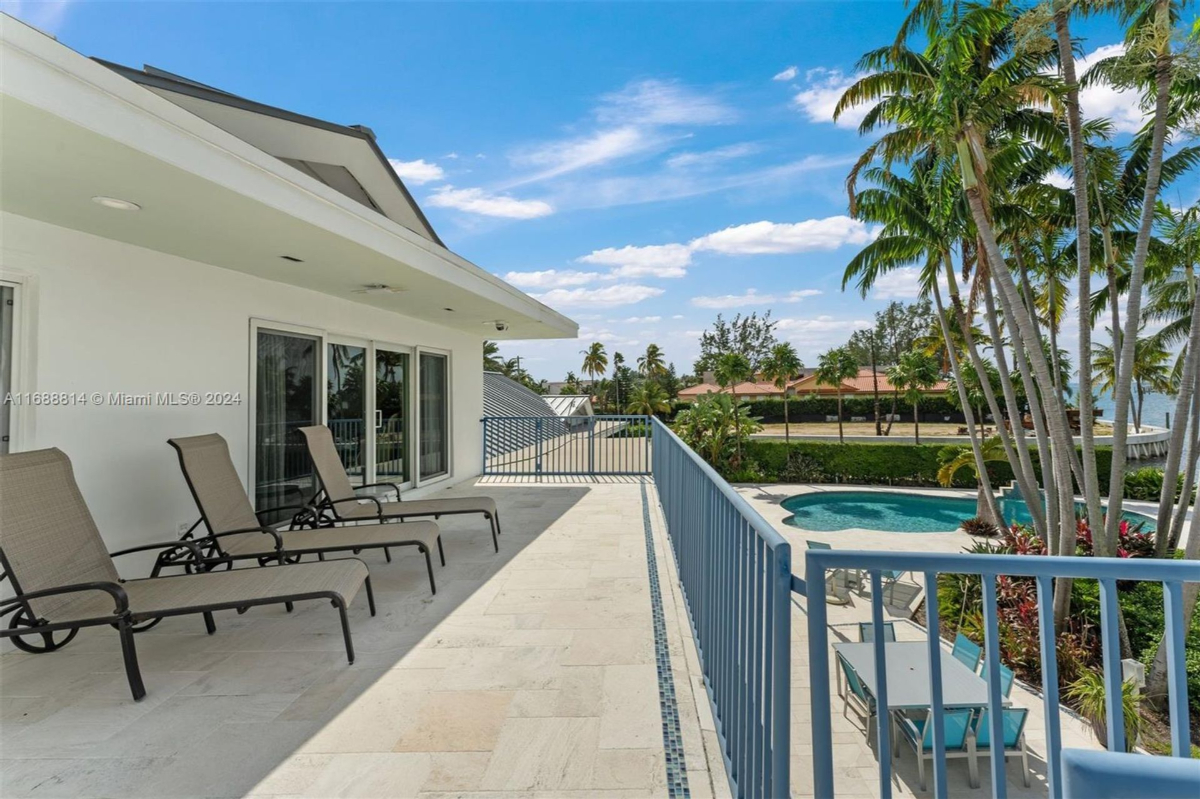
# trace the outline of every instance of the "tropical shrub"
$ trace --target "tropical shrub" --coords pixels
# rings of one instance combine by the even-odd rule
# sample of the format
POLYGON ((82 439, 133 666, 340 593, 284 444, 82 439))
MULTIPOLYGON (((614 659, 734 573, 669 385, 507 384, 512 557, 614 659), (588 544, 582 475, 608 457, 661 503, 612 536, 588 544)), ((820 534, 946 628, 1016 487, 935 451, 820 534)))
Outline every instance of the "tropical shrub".
MULTIPOLYGON (((704 397, 676 416, 673 429, 683 441, 723 475, 730 475, 744 470, 744 462, 751 459, 743 458, 739 461, 738 452, 749 447, 751 434, 761 429, 758 418, 750 416, 744 402, 735 406, 730 396, 726 394, 713 394, 704 397)), ((756 466, 754 473, 758 474, 762 467, 756 466)))
MULTIPOLYGON (((1132 471, 1126 474, 1124 496, 1128 499, 1158 502, 1161 496, 1163 477, 1163 470, 1156 467, 1144 467, 1132 471)), ((1178 501, 1183 488, 1183 475, 1179 474, 1174 499, 1178 501)), ((1192 502, 1196 501, 1196 489, 1193 487, 1192 502)))
MULTIPOLYGON (((1064 696, 1089 722, 1098 739, 1104 742, 1107 733, 1105 701, 1106 697, 1106 687, 1102 674, 1095 670, 1087 670, 1076 680, 1069 684, 1064 696)), ((1123 682, 1122 687, 1122 706, 1124 722, 1126 751, 1133 751, 1139 734, 1141 717, 1140 712, 1141 696, 1137 691, 1132 682, 1123 682)))
POLYGON ((975 536, 994 537, 1000 534, 1000 530, 996 525, 980 517, 974 517, 963 521, 961 526, 964 532, 970 535, 975 536))
MULTIPOLYGON (((804 479, 785 476, 789 451, 784 441, 756 439, 749 442, 744 449, 744 458, 757 462, 763 473, 762 482, 844 483, 939 487, 938 473, 944 464, 941 459, 946 445, 876 442, 793 441, 790 450, 792 459, 803 455, 809 468, 804 479)), ((1007 461, 987 462, 988 472, 994 486, 1004 485, 1013 480, 1013 472, 1007 461)), ((1106 491, 1112 453, 1110 448, 1096 447, 1096 458, 1102 491, 1106 491)), ((952 487, 976 488, 976 481, 971 469, 963 469, 953 476, 952 487)), ((1040 473, 1037 450, 1031 448, 1031 456, 1036 472, 1040 473)))

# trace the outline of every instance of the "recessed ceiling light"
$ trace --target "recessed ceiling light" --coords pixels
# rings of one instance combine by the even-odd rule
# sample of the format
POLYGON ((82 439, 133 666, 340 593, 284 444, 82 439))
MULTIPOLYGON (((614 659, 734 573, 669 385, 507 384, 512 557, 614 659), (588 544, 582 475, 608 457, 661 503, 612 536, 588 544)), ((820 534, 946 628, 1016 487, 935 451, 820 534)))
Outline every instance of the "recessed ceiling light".
POLYGON ((129 201, 117 198, 105 196, 92 196, 92 201, 104 207, 116 210, 129 211, 137 211, 142 208, 139 204, 129 201))
POLYGON ((288 255, 281 255, 280 257, 281 259, 296 263, 302 263, 304 260, 294 256, 288 255))
POLYGON ((363 294, 378 294, 399 293, 405 291, 405 288, 391 286, 384 284, 367 284, 358 289, 354 290, 354 293, 363 294))

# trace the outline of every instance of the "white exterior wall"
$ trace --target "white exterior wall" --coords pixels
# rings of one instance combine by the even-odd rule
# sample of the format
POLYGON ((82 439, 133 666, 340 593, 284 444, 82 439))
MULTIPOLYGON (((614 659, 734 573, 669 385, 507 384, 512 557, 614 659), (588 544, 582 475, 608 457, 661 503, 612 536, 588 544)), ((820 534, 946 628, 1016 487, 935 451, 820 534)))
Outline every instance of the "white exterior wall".
MULTIPOLYGON (((16 216, 0 213, 0 279, 23 281, 15 392, 241 392, 242 404, 234 407, 138 407, 82 406, 14 408, 12 451, 59 447, 71 458, 81 490, 110 549, 177 538, 179 525, 199 518, 167 438, 216 432, 226 437, 244 483, 249 466, 251 318, 322 329, 330 334, 450 350, 451 475, 414 491, 414 497, 477 474, 480 470, 482 397, 481 348, 484 330, 477 336, 348 301, 16 216)), ((131 562, 126 572, 137 577, 136 563, 131 562)))

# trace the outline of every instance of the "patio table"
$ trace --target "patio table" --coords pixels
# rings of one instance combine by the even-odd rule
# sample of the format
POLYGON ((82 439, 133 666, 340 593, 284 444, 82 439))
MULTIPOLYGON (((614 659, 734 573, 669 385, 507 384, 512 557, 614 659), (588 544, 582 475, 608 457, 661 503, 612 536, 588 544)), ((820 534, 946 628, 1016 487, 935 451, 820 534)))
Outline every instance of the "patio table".
MULTIPOLYGON (((926 642, 885 642, 887 678, 888 710, 930 709, 931 704, 930 691, 929 662, 926 642)), ((988 705, 988 687, 986 681, 946 651, 941 650, 943 708, 978 708, 988 705)), ((873 643, 837 643, 834 648, 856 672, 866 689, 874 696, 878 696, 873 643)), ((1010 705, 1010 700, 1004 697, 1003 704, 1010 705)))

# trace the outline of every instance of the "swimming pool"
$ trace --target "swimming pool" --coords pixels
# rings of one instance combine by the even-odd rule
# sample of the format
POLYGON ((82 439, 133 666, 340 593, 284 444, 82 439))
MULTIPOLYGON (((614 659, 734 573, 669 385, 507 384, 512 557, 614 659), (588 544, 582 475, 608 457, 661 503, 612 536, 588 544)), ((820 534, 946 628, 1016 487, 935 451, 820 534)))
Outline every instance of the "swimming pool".
MULTIPOLYGON (((954 532, 967 519, 976 516, 977 504, 975 498, 966 498, 881 491, 861 491, 846 490, 815 492, 788 497, 780 505, 792 514, 783 522, 794 527, 817 532, 833 532, 856 528, 905 533, 954 532)), ((1000 499, 1001 512, 1007 522, 1029 523, 1031 519, 1025 502, 1018 496, 1006 491, 1000 499)), ((1145 523, 1147 533, 1153 530, 1154 520, 1135 512, 1125 512, 1121 515, 1132 523, 1145 523)), ((1083 512, 1082 503, 1077 503, 1077 512, 1083 512)))

